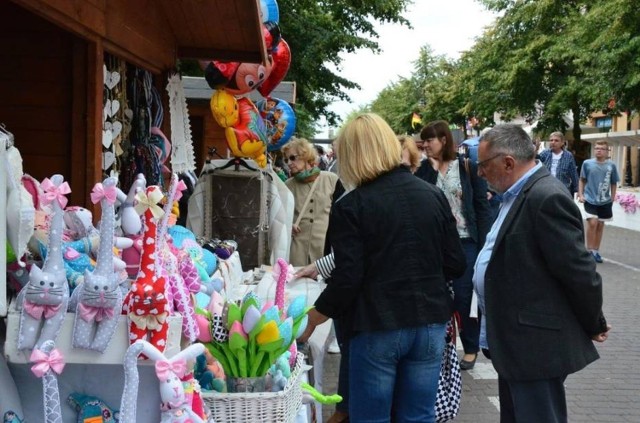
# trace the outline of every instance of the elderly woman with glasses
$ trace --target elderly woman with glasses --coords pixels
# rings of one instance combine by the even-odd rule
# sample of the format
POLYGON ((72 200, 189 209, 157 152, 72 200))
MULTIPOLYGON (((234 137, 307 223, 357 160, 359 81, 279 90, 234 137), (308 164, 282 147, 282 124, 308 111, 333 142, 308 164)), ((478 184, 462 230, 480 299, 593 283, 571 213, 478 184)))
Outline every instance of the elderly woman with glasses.
POLYGON ((328 226, 332 197, 338 178, 336 174, 320 170, 317 164, 317 152, 313 145, 305 139, 293 137, 282 149, 285 164, 288 166, 291 176, 285 183, 294 196, 295 207, 294 214, 294 223, 292 229, 292 240, 289 261, 293 266, 306 266, 324 255, 325 236, 328 226))

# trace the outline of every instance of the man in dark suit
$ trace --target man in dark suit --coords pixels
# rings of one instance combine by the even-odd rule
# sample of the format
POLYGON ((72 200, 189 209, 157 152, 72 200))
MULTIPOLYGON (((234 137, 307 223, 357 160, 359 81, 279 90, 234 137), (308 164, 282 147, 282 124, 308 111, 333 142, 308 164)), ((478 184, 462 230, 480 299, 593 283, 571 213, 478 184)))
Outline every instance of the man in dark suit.
POLYGON ((564 384, 566 377, 599 358, 592 341, 605 342, 609 329, 602 312, 602 282, 594 261, 585 247, 581 214, 566 188, 540 163, 536 163, 533 145, 528 135, 517 125, 499 125, 482 136, 478 148, 478 173, 488 181, 490 189, 502 195, 503 202, 495 222, 476 261, 474 280, 486 318, 486 325, 481 336, 481 346, 489 349, 492 362, 499 375, 499 391, 501 410, 501 422, 567 422, 567 413, 564 384))

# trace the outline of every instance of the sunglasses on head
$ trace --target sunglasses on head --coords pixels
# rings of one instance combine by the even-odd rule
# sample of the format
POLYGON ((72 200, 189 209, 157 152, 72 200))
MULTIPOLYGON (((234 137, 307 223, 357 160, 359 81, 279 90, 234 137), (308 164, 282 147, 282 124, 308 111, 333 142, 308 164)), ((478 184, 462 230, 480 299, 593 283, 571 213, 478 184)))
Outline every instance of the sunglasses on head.
POLYGON ((284 162, 286 163, 290 161, 294 161, 299 157, 296 155, 291 155, 287 157, 284 157, 284 162))

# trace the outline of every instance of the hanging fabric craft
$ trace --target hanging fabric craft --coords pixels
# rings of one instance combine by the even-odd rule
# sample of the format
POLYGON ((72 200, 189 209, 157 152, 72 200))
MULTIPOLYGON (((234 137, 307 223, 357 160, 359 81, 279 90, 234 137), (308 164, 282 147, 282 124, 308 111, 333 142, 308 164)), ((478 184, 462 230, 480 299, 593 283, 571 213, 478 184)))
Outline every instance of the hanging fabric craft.
POLYGON ((169 96, 169 103, 171 122, 171 135, 173 143, 171 154, 171 163, 172 171, 178 173, 182 173, 196 170, 194 151, 186 99, 182 80, 178 74, 174 74, 169 77, 167 88, 169 96))

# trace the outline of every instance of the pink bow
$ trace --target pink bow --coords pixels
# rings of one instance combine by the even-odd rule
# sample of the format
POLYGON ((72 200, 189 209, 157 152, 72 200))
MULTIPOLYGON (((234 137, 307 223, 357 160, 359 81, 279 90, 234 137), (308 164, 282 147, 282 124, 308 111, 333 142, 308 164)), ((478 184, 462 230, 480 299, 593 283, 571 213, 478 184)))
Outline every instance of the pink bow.
POLYGON ((98 183, 94 186, 90 195, 92 203, 96 204, 102 200, 103 198, 106 199, 109 204, 114 204, 116 200, 117 191, 115 186, 111 186, 105 187, 102 183, 98 183))
POLYGON ((179 201, 183 195, 182 192, 183 191, 187 189, 187 187, 183 180, 180 180, 177 185, 174 197, 175 201, 179 201))
POLYGON ((44 305, 33 303, 29 301, 24 301, 24 310, 30 315, 36 319, 40 319, 44 316, 46 320, 56 315, 60 309, 62 305, 44 305))
POLYGON ((60 375, 65 366, 63 354, 58 349, 54 349, 48 354, 38 349, 34 349, 30 357, 31 362, 35 363, 31 368, 32 372, 39 378, 43 377, 49 370, 51 370, 60 375))
POLYGON ((85 305, 80 303, 78 306, 78 310, 82 319, 87 322, 91 322, 94 321, 99 322, 106 319, 110 319, 114 317, 114 309, 110 308, 90 306, 85 305))
POLYGON ((172 373, 177 375, 179 377, 183 377, 187 370, 186 365, 186 359, 181 359, 174 362, 164 361, 166 360, 157 361, 155 365, 156 374, 159 380, 163 382, 168 380, 172 373))
POLYGON ((67 182, 63 182, 58 188, 47 177, 41 183, 41 187, 44 191, 43 196, 43 203, 48 204, 52 203, 56 199, 60 206, 63 210, 69 200, 64 196, 72 192, 67 182))

